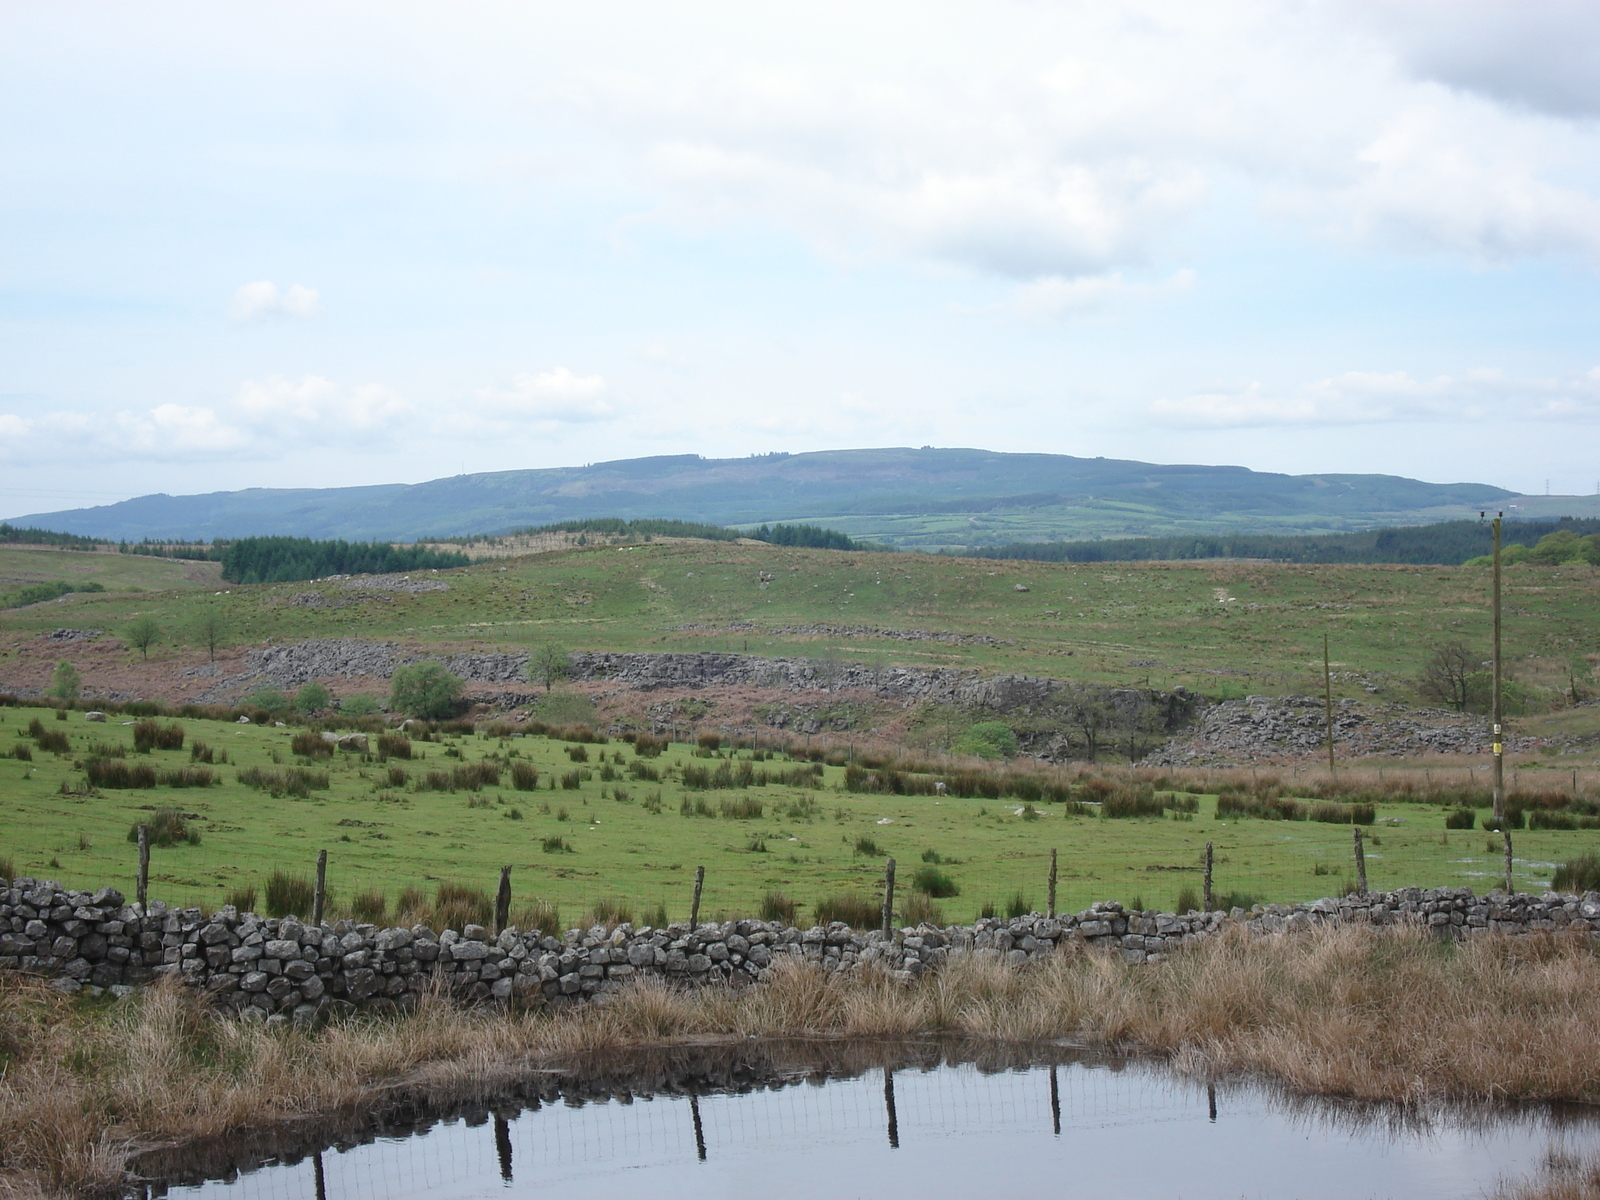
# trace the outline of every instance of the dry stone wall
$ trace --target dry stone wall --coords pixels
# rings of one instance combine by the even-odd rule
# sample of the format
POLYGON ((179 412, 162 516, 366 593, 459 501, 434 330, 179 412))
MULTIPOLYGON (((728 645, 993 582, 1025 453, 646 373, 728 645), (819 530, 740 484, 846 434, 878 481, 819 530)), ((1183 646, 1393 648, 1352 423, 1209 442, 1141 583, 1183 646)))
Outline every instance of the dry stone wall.
POLYGON ((686 985, 747 986, 763 982, 779 961, 806 961, 836 972, 877 966, 908 983, 960 953, 997 958, 1018 968, 1079 940, 1136 963, 1158 962, 1178 946, 1215 934, 1231 921, 1270 936, 1332 923, 1426 927, 1445 939, 1561 930, 1600 938, 1600 893, 1475 896, 1470 889, 1410 889, 1242 911, 1180 914, 1125 911, 1118 902, 1097 903, 1079 914, 980 920, 973 925, 856 932, 839 923, 805 930, 753 919, 651 929, 624 924, 556 935, 508 928, 497 935, 478 925, 437 933, 425 926, 383 929, 346 920, 313 924, 293 918, 264 918, 225 907, 214 914, 152 902, 146 912, 112 887, 92 892, 63 889, 52 880, 0 880, 0 968, 46 975, 63 991, 109 991, 119 996, 164 976, 173 976, 248 1020, 307 1022, 332 1012, 407 1007, 428 987, 441 986, 467 1002, 522 1001, 561 1007, 617 992, 638 975, 651 975, 686 985))

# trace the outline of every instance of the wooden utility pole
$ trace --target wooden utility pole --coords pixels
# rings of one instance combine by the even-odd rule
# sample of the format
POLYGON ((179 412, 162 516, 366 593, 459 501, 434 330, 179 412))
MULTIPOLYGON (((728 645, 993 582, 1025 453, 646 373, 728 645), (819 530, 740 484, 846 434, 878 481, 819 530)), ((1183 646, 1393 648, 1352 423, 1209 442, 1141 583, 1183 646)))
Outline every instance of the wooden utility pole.
POLYGON ((1325 700, 1327 731, 1327 749, 1330 777, 1335 776, 1334 721, 1333 704, 1331 690, 1331 678, 1328 635, 1324 633, 1324 668, 1325 700))
POLYGON ((894 857, 889 857, 886 863, 884 896, 883 900, 881 930, 883 935, 886 939, 890 934, 892 916, 896 866, 894 857))
POLYGON ((320 925, 322 920, 326 893, 326 881, 327 851, 323 849, 318 852, 315 887, 313 900, 312 925, 320 925))
MULTIPOLYGON (((1498 513, 1492 524, 1492 549, 1493 681, 1493 743, 1493 814, 1496 821, 1504 825, 1505 817, 1505 798, 1503 764, 1502 701, 1502 665, 1501 550, 1503 513, 1498 513)), ((1509 894, 1509 836, 1507 842, 1507 868, 1509 894)))
POLYGON ((690 918, 690 933, 698 928, 698 915, 700 907, 705 871, 704 866, 697 866, 694 885, 690 918))

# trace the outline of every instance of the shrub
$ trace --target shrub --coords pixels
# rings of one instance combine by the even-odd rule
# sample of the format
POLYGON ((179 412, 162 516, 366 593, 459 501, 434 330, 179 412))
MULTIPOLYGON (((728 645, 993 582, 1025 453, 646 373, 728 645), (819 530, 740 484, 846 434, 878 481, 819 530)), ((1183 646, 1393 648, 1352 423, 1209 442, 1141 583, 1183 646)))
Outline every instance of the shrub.
POLYGON ((423 662, 397 668, 391 677, 390 706, 392 710, 430 719, 446 718, 454 714, 459 704, 463 681, 451 674, 438 662, 423 662))
POLYGON ((386 772, 386 781, 388 786, 394 788, 403 788, 408 781, 409 775, 405 768, 395 765, 390 765, 386 772))
POLYGON ((864 835, 856 838, 853 847, 854 853, 868 857, 886 857, 885 850, 870 836, 864 835))
POLYGON ((385 892, 380 888, 370 888, 353 896, 350 903, 351 914, 357 921, 381 925, 387 915, 387 901, 385 892))
POLYGON ((253 718, 257 724, 265 724, 275 715, 287 712, 290 706, 288 698, 279 688, 263 685, 252 690, 245 699, 246 704, 255 709, 262 710, 266 715, 253 718))
POLYGON ((438 884, 432 918, 440 930, 448 928, 460 931, 468 924, 489 925, 493 917, 493 905, 487 891, 456 882, 442 881, 438 884))
POLYGON ((1488 831, 1517 830, 1524 828, 1525 820, 1524 810, 1507 807, 1503 821, 1497 821, 1491 813, 1483 815, 1481 828, 1488 831))
POLYGON ((374 716, 382 711, 381 705, 377 698, 368 694, 360 694, 343 699, 339 704, 339 711, 342 716, 357 718, 374 716))
POLYGON ((659 782, 661 777, 659 770, 635 758, 629 765, 629 772, 632 778, 640 781, 659 782))
POLYGON ((960 888, 954 880, 933 865, 924 865, 916 870, 911 880, 913 889, 931 898, 950 898, 960 894, 960 888))
POLYGON ((469 720, 445 720, 440 723, 438 731, 446 735, 465 736, 472 736, 476 731, 473 722, 469 720))
POLYGON ((96 788, 119 789, 148 788, 156 786, 156 773, 153 767, 143 764, 130 765, 123 760, 90 758, 84 765, 89 784, 96 788))
POLYGON ((453 767, 450 774, 450 790, 464 790, 477 791, 487 786, 498 786, 500 777, 499 768, 495 763, 486 761, 453 767))
POLYGON ((1592 851, 1580 855, 1558 866, 1553 877, 1552 888, 1559 892, 1580 893, 1600 890, 1600 854, 1592 851))
POLYGON ((280 918, 293 915, 309 919, 314 902, 314 887, 311 881, 301 876, 293 876, 280 869, 274 869, 267 879, 265 889, 265 904, 267 916, 280 918))
POLYGON ((573 770, 562 774, 560 778, 561 787, 566 790, 577 790, 581 784, 581 775, 579 771, 573 770))
POLYGON ((942 857, 936 850, 930 848, 924 850, 921 856, 921 861, 936 865, 940 864, 944 861, 942 857))
POLYGON ((627 789, 618 786, 612 788, 612 797, 616 802, 626 804, 631 802, 631 796, 627 789))
POLYGON ((326 790, 329 786, 329 774, 325 771, 317 771, 301 768, 291 768, 281 771, 272 771, 257 767, 250 767, 238 772, 236 780, 243 785, 268 792, 275 797, 286 795, 308 799, 313 790, 326 790))
POLYGON ((532 791, 537 789, 540 776, 539 772, 533 764, 521 761, 512 762, 510 767, 511 781, 514 788, 521 791, 532 791))
POLYGON ((191 762, 213 764, 215 755, 211 747, 205 742, 194 740, 190 746, 190 752, 191 762))
POLYGON ((842 893, 822 898, 813 908, 815 919, 818 925, 825 925, 839 921, 856 930, 868 930, 880 927, 882 911, 881 904, 855 893, 842 893))
POLYGON ((318 732, 308 730, 295 734, 291 740, 291 752, 297 755, 312 759, 330 759, 335 745, 324 739, 318 732))
POLYGON ((31 762, 33 757, 32 754, 32 749, 27 743, 21 742, 16 742, 10 753, 12 758, 19 761, 31 762))
POLYGON ((1016 892, 1007 903, 1007 918, 1015 918, 1029 915, 1032 910, 1031 904, 1025 898, 1021 892, 1016 892))
MULTIPOLYGON (((1372 804, 1364 803, 1345 804, 1332 801, 1318 801, 1310 808, 1310 820, 1325 823, 1371 825, 1375 820, 1375 808, 1372 804)), ((1472 828, 1470 823, 1464 828, 1472 828)))
POLYGON ((214 780, 212 771, 204 767, 180 767, 158 771, 158 780, 161 786, 176 788, 202 788, 211 786, 214 780))
POLYGON ((64 660, 57 663, 47 694, 58 701, 69 702, 77 699, 81 690, 81 678, 75 666, 70 662, 64 660))
POLYGON ((1201 899, 1194 886, 1184 886, 1179 892, 1173 909, 1174 913, 1181 915, 1201 909, 1201 899))
POLYGON ((536 898, 523 904, 516 909, 513 915, 513 923, 522 931, 537 931, 541 933, 552 933, 560 930, 560 919, 559 908, 556 903, 536 898))
POLYGON ((657 757, 667 748, 667 738, 643 734, 638 734, 633 741, 635 753, 642 757, 657 757))
POLYGON ((745 846, 746 851, 752 853, 768 853, 768 848, 765 839, 758 835, 754 835, 745 846))
POLYGON ((257 898, 256 888, 253 884, 236 887, 229 891, 225 901, 226 905, 234 907, 239 913, 254 912, 257 898))
POLYGON ((408 885, 403 886, 398 895, 395 908, 397 923, 407 923, 402 918, 410 918, 409 924, 417 924, 421 917, 429 915, 429 905, 424 891, 415 885, 408 885))
POLYGON ((175 723, 171 723, 163 727, 153 720, 140 720, 133 727, 133 737, 134 747, 137 752, 146 753, 154 749, 165 750, 182 750, 185 734, 183 727, 175 723))
POLYGON ((952 748, 956 753, 996 759, 1013 757, 1019 750, 1015 733, 1002 721, 987 721, 973 724, 952 748))
POLYGON ((412 748, 411 741, 406 736, 395 734, 380 734, 377 740, 378 755, 382 758, 396 758, 408 760, 412 758, 412 748))
POLYGON ((712 734, 702 734, 697 739, 697 744, 700 749, 716 752, 720 749, 722 743, 722 739, 720 735, 712 734))
POLYGON ((569 760, 575 763, 587 763, 589 759, 586 747, 582 744, 575 744, 567 747, 566 752, 569 760))
MULTIPOLYGON (((149 838, 151 846, 168 847, 180 844, 199 845, 201 840, 200 831, 186 827, 184 814, 169 808, 164 808, 156 811, 148 822, 149 838)), ((128 842, 137 842, 139 822, 129 828, 127 838, 128 842)))
POLYGON ((1470 808, 1459 808, 1445 816, 1445 829, 1472 829, 1477 822, 1477 812, 1470 808))
POLYGON ((764 809, 762 801, 751 797, 742 797, 734 800, 725 800, 720 803, 720 812, 722 817, 728 819, 761 819, 764 809))
POLYGON ((563 837, 557 835, 541 838, 541 847, 543 852, 549 854, 574 852, 570 846, 563 837))
POLYGON ((943 910, 928 897, 918 892, 913 892, 906 896, 900 906, 900 920, 904 926, 918 926, 924 924, 939 926, 944 924, 943 910))
POLYGON ((1260 897, 1251 893, 1234 891, 1214 896, 1214 902, 1217 911, 1228 911, 1236 907, 1248 911, 1261 901, 1260 897))
POLYGON ((631 923, 632 917, 631 907, 624 901, 612 898, 602 898, 594 901, 584 919, 588 928, 597 925, 609 928, 625 923, 631 923))
POLYGON ((680 815, 687 817, 703 817, 710 818, 716 816, 715 812, 704 799, 696 799, 692 801, 687 797, 683 797, 680 806, 680 815))
POLYGON ((1247 817, 1268 820, 1306 820, 1308 816, 1307 806, 1301 802, 1275 794, 1276 788, 1259 789, 1254 793, 1226 787, 1219 790, 1216 815, 1220 819, 1227 817, 1247 817))
POLYGON ((795 925, 798 908, 796 902, 786 896, 782 891, 775 890, 766 892, 760 904, 759 915, 762 920, 782 922, 786 927, 795 925))
POLYGON ((329 709, 333 701, 326 687, 316 682, 309 682, 300 688, 295 696, 294 703, 296 709, 303 714, 308 714, 329 709))
POLYGON ((1103 798, 1100 815, 1109 819, 1119 819, 1145 817, 1159 817, 1163 815, 1167 806, 1159 796, 1149 787, 1139 788, 1120 788, 1103 798))
POLYGON ((35 738, 36 744, 40 750, 61 755, 69 754, 71 749, 69 736, 65 732, 53 731, 40 732, 35 738))

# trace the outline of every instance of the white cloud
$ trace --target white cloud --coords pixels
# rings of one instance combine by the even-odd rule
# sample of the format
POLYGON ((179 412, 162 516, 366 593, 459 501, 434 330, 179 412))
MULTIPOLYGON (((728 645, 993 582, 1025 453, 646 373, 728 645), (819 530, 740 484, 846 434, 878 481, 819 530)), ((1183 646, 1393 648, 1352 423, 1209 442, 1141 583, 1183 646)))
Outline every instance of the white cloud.
POLYGON ((316 426, 328 429, 371 433, 383 430, 411 414, 411 407, 400 396, 381 384, 368 384, 351 387, 339 385, 323 377, 307 375, 295 382, 275 375, 262 382, 246 381, 233 397, 233 407, 240 418, 270 436, 291 436, 294 426, 316 426))
POLYGON ((1048 276, 1018 288, 1012 307, 1023 315, 1062 316, 1102 311, 1119 302, 1157 299, 1186 292, 1194 286, 1198 274, 1191 268, 1175 272, 1169 279, 1152 284, 1126 281, 1121 272, 1075 278, 1048 276))
POLYGON ((1359 5, 1293 2, 1177 4, 1156 0, 1110 0, 1102 4, 956 6, 884 4, 814 7, 792 20, 744 21, 718 6, 686 6, 620 37, 604 69, 591 57, 551 73, 529 96, 540 112, 575 116, 606 131, 662 200, 648 218, 709 229, 749 220, 785 225, 838 259, 909 256, 1030 282, 1093 279, 1157 260, 1223 184, 1243 183, 1319 233, 1410 251, 1459 253, 1478 263, 1565 253, 1600 262, 1596 130, 1573 123, 1556 130, 1520 97, 1539 86, 1545 52, 1565 63, 1572 108, 1600 101, 1590 49, 1600 42, 1600 9, 1551 0, 1560 17, 1525 16, 1532 5, 1495 0, 1369 0, 1359 5), (1484 87, 1461 84, 1481 58, 1484 87), (1453 23, 1457 3, 1469 11, 1463 33, 1453 23))
POLYGON ((262 280, 244 284, 235 291, 229 309, 231 318, 241 322, 267 316, 278 316, 307 319, 322 315, 318 290, 299 284, 294 284, 282 290, 272 281, 262 280))
POLYGON ((1163 398, 1150 405, 1150 413, 1162 424, 1190 427, 1226 428, 1351 425, 1425 421, 1452 422, 1555 420, 1600 420, 1600 371, 1600 366, 1582 374, 1556 379, 1519 379, 1493 368, 1417 381, 1407 373, 1352 372, 1279 393, 1256 382, 1235 391, 1196 393, 1180 399, 1163 398))
POLYGON ((580 423, 604 420, 616 415, 616 408, 608 401, 606 381, 599 375, 580 376, 563 365, 542 373, 523 372, 514 376, 509 388, 485 388, 478 392, 478 409, 482 415, 513 420, 528 420, 566 423, 580 423))

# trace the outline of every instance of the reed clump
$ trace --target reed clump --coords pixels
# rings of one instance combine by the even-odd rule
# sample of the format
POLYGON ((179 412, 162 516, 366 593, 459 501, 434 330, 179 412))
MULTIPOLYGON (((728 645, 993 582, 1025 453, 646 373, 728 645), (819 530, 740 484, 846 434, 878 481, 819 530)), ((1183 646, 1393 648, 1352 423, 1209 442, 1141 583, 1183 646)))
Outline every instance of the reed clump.
POLYGON ((681 989, 653 977, 636 982, 607 1003, 563 1012, 459 1008, 441 993, 424 994, 415 1012, 391 1020, 349 1019, 314 1028, 268 1028, 221 1017, 170 980, 109 1007, 73 1001, 39 980, 6 971, 0 978, 0 1193, 55 1195, 109 1193, 119 1188, 131 1146, 214 1137, 325 1112, 509 1083, 537 1064, 581 1052, 620 1053, 677 1039, 836 1035, 870 1037, 946 1034, 1018 1044, 1065 1037, 1168 1055, 1182 1071, 1207 1075, 1250 1073, 1304 1094, 1417 1103, 1462 1100, 1600 1101, 1600 959, 1588 938, 1542 935, 1441 944, 1419 930, 1319 929, 1292 936, 1261 937, 1237 926, 1153 965, 1130 966, 1119 956, 1074 945, 1023 969, 963 954, 913 985, 897 984, 881 971, 827 972, 805 963, 784 963, 766 985, 744 989, 681 989))

